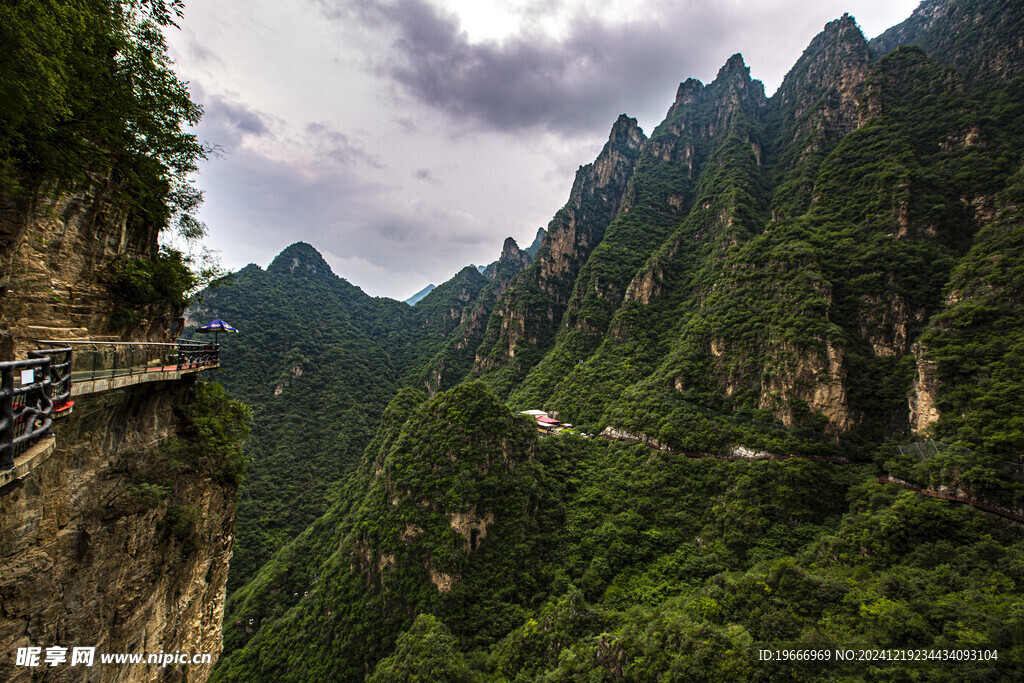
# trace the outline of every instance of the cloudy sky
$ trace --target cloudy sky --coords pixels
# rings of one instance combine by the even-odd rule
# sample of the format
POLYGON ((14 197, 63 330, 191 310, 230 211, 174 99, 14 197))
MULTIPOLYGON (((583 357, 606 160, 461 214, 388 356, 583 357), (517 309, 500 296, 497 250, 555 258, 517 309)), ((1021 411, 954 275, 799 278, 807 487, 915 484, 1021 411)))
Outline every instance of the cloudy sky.
POLYGON ((708 83, 731 54, 739 52, 770 95, 814 35, 829 21, 849 11, 869 38, 909 16, 917 0, 352 0, 192 0, 168 42, 179 73, 206 111, 197 135, 219 149, 201 168, 198 181, 207 198, 201 214, 209 229, 208 243, 232 271, 252 261, 265 267, 280 250, 299 239, 315 245, 336 272, 371 294, 404 299, 430 282, 438 284, 467 264, 492 262, 509 234, 525 247, 567 199, 576 167, 593 161, 620 112, 636 117, 647 134, 663 119, 680 81, 692 76, 708 83))

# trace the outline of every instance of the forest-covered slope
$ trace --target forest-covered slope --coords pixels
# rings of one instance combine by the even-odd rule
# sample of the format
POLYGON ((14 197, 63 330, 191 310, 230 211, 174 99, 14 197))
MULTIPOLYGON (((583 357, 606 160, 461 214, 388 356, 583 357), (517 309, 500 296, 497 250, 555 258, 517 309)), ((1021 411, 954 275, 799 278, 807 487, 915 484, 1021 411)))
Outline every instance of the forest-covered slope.
MULTIPOLYGON (((379 431, 337 505, 261 568, 256 577, 231 597, 225 621, 225 654, 213 680, 360 680, 403 680, 441 670, 452 680, 648 680, 668 675, 696 680, 769 679, 813 673, 807 664, 760 666, 756 660, 757 645, 810 647, 958 647, 970 642, 1000 650, 1000 660, 957 669, 992 676, 1012 674, 1020 665, 1024 570, 1024 530, 1005 520, 876 482, 872 465, 851 466, 806 460, 733 462, 661 452, 642 445, 576 437, 538 438, 528 420, 511 414, 482 384, 464 384, 432 399, 411 389, 399 393, 386 412, 379 431)), ((871 670, 882 678, 907 672, 908 662, 891 662, 871 670)), ((841 671, 867 674, 864 663, 841 671)), ((927 663, 910 668, 927 673, 927 663)))
POLYGON ((398 392, 358 466, 339 476, 329 511, 262 566, 229 602, 219 680, 409 680, 417 676, 465 680, 769 680, 934 678, 1012 680, 1024 666, 1024 533, 1018 523, 878 481, 883 472, 937 491, 1024 513, 1024 378, 1021 359, 1024 189, 1024 19, 1017 4, 998 0, 926 1, 908 21, 869 43, 849 15, 825 25, 770 99, 736 54, 709 84, 684 80, 664 120, 647 138, 630 117, 620 117, 597 161, 579 170, 568 202, 552 220, 532 263, 513 243, 484 281, 463 270, 461 286, 434 292, 374 339, 405 334, 381 383, 427 389, 398 392), (775 647, 992 648, 1000 658, 940 667, 929 661, 856 663, 828 671, 806 663, 759 663, 755 651, 767 643, 775 647), (565 434, 539 439, 515 409, 548 408, 589 434, 608 428, 647 445, 565 434), (899 445, 934 437, 930 450, 899 449, 899 445), (796 458, 746 461, 752 453, 796 458))
MULTIPOLYGON (((253 434, 246 447, 251 460, 239 503, 230 588, 240 585, 271 555, 327 510, 332 493, 375 433, 383 409, 402 385, 422 385, 426 364, 459 329, 486 288, 495 284, 470 266, 426 295, 415 307, 386 298, 372 298, 334 273, 313 246, 297 242, 280 253, 265 271, 252 264, 205 291, 188 313, 190 324, 197 325, 219 316, 240 330, 239 335, 222 335, 222 366, 217 379, 254 407, 253 434)), ((506 281, 528 261, 501 262, 506 281)), ((505 251, 517 250, 514 241, 505 251)))

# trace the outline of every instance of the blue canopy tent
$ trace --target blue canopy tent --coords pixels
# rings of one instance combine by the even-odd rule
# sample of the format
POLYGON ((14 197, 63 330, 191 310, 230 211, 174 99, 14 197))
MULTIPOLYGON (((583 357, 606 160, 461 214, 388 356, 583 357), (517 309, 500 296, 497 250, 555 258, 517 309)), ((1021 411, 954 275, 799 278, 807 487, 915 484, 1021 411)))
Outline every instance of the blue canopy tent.
POLYGON ((214 333, 215 337, 215 343, 217 343, 218 336, 220 332, 229 333, 238 333, 238 330, 219 318, 199 327, 195 331, 195 333, 214 333))

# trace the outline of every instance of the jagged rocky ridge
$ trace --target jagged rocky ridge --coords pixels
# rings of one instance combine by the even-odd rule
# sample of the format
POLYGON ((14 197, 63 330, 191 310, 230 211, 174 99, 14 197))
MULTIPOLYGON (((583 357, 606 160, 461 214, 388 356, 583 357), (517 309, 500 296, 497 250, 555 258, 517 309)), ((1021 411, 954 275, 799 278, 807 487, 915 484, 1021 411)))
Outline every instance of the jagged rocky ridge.
POLYGON ((943 286, 978 230, 992 222, 995 198, 1020 163, 1011 148, 1021 135, 1011 115, 1018 80, 1003 80, 1009 66, 1021 64, 1019 49, 995 3, 983 3, 967 28, 954 21, 965 12, 949 3, 942 22, 908 23, 903 32, 925 46, 941 31, 943 47, 932 57, 913 47, 888 52, 885 36, 869 45, 849 15, 832 22, 813 41, 769 101, 736 54, 708 87, 690 79, 682 84, 665 120, 644 143, 618 208, 602 218, 600 242, 567 250, 581 264, 565 282, 552 282, 544 250, 497 305, 472 373, 523 407, 543 407, 597 427, 615 423, 686 448, 687 418, 678 401, 756 420, 872 440, 900 434, 923 433, 926 425, 911 422, 909 409, 915 343, 943 304, 943 286), (953 68, 980 49, 983 63, 1004 65, 997 71, 978 70, 971 82, 953 68), (988 114, 994 104, 1005 113, 997 119, 988 114))

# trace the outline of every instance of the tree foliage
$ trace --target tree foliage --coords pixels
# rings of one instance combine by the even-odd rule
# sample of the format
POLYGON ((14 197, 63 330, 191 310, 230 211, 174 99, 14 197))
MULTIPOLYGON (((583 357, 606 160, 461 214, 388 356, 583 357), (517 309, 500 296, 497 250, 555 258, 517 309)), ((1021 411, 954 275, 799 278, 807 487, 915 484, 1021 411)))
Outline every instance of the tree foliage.
POLYGON ((190 100, 186 86, 173 72, 162 31, 181 13, 181 0, 13 0, 0 7, 0 134, 0 175, 5 193, 34 192, 40 187, 73 185, 111 176, 132 208, 131 219, 174 230, 191 239, 201 236, 203 228, 193 215, 202 196, 187 178, 205 151, 187 127, 198 122, 203 109, 190 100))

